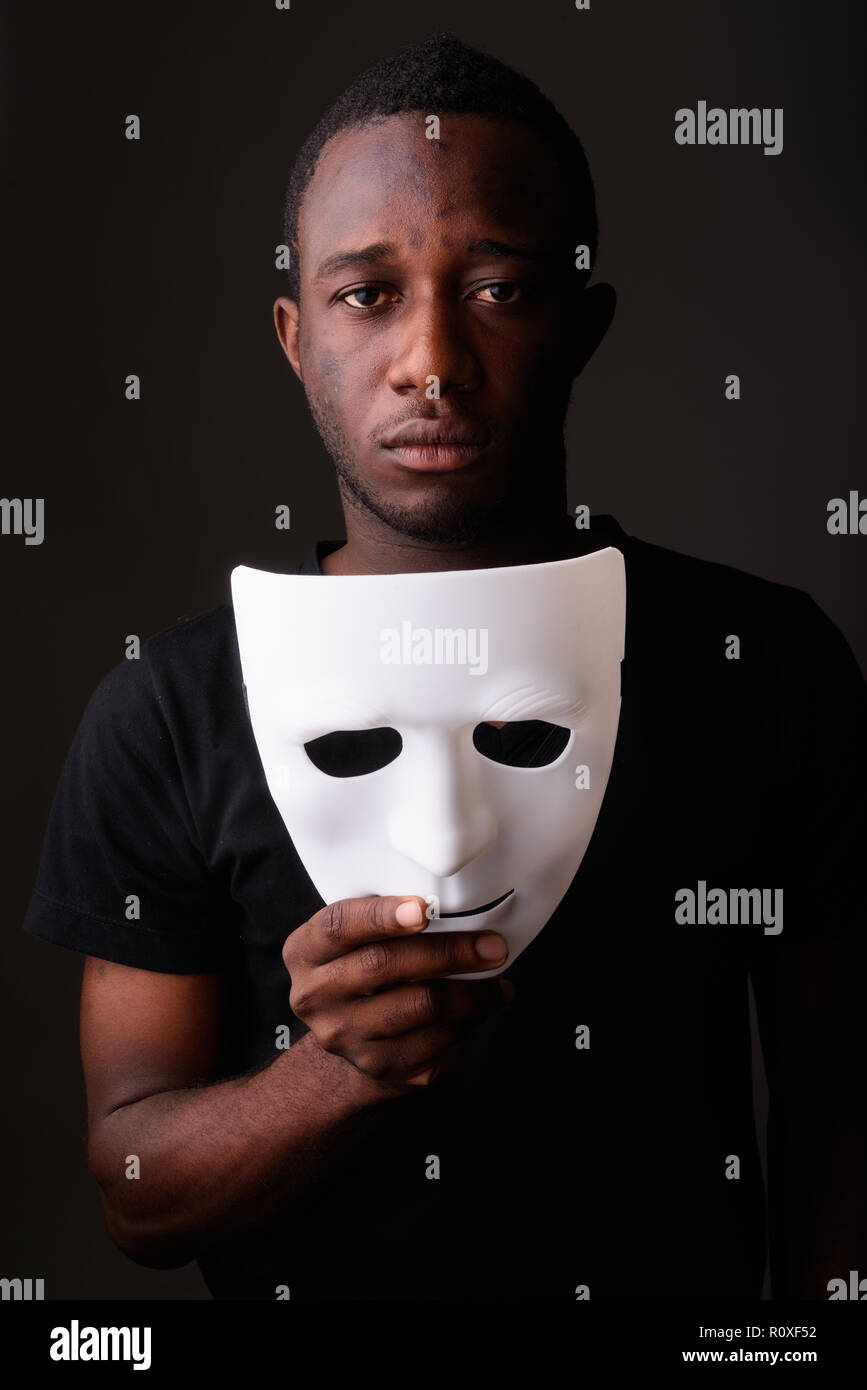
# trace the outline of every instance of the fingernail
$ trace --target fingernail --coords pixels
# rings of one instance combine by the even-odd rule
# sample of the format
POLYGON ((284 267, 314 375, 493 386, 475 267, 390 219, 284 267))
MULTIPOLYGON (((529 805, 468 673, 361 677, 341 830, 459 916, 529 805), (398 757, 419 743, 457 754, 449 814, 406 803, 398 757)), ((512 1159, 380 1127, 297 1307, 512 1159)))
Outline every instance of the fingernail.
POLYGON ((423 914, 418 899, 407 899, 399 904, 396 909, 395 916, 398 923, 405 926, 417 926, 423 921, 423 914))
POLYGON ((487 932, 479 935, 476 940, 476 952, 480 958, 490 962, 497 962, 505 959, 508 952, 506 941, 496 932, 487 932))

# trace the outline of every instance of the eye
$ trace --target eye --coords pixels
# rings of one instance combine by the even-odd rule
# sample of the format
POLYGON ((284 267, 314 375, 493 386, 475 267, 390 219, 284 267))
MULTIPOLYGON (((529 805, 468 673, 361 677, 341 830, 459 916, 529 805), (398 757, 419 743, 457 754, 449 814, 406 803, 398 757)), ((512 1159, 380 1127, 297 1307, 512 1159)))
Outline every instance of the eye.
POLYGON ((346 304, 351 308, 364 309, 381 307, 375 302, 380 295, 385 299, 386 292, 377 285, 370 284, 357 287, 338 296, 339 300, 346 304), (350 299, 361 299, 361 303, 350 304, 350 299))
POLYGON ((364 775, 386 766, 398 756, 402 748, 402 740, 398 731, 390 727, 382 727, 373 729, 338 731, 321 736, 304 744, 305 751, 312 762, 321 772, 334 777, 352 777, 364 775))
POLYGON ((511 721, 498 728, 490 723, 483 723, 476 726, 473 732, 474 746, 482 755, 497 763, 519 767, 533 767, 544 766, 554 762, 567 746, 571 735, 571 729, 544 721, 511 721))
POLYGON ((504 303, 513 302, 520 294, 520 287, 516 282, 504 281, 487 285, 474 292, 474 297, 491 292, 493 298, 489 300, 483 300, 482 302, 504 303))

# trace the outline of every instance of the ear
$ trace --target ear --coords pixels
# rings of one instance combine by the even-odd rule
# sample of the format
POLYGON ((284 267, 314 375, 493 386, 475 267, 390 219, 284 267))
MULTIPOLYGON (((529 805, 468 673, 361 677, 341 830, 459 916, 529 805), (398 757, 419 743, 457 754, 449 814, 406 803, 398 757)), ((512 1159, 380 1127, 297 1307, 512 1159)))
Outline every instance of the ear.
POLYGON ((614 287, 605 282, 587 287, 580 295, 576 309, 577 319, 574 337, 573 376, 577 377, 595 352, 609 328, 615 313, 617 296, 614 287))
POLYGON ((289 298, 281 297, 276 300, 273 307, 273 312, 276 331, 283 350, 299 381, 303 381, 299 353, 299 311, 297 302, 289 298))

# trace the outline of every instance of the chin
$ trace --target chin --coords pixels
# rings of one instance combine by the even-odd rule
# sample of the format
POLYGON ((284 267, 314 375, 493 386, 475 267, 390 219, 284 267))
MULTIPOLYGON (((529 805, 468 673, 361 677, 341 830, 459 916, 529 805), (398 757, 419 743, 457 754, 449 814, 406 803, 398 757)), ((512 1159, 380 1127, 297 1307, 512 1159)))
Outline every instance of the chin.
POLYGON ((390 500, 376 512, 392 528, 411 539, 434 543, 473 543, 495 539, 526 524, 527 502, 532 486, 530 479, 516 492, 508 487, 508 477, 504 477, 501 489, 489 486, 482 493, 469 493, 452 482, 459 474, 444 474, 423 483, 416 490, 419 495, 414 505, 408 502, 398 507, 390 500))

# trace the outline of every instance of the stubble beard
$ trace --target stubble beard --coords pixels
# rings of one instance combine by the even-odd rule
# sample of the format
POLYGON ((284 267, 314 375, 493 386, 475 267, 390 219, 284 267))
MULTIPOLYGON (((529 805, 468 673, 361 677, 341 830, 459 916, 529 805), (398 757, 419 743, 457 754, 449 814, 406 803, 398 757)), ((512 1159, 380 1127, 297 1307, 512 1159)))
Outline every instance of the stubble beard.
MULTIPOLYGON (((308 391, 308 406, 321 439, 334 464, 344 506, 373 516, 399 535, 418 541, 433 543, 482 543, 526 533, 529 512, 537 500, 540 480, 536 477, 530 485, 525 472, 507 476, 504 492, 494 500, 453 497, 446 489, 432 488, 429 497, 408 507, 400 505, 370 486, 357 469, 350 444, 330 404, 308 391), (529 485, 534 495, 528 496, 529 485)), ((564 491, 565 446, 561 429, 559 440, 559 488, 564 491)))

